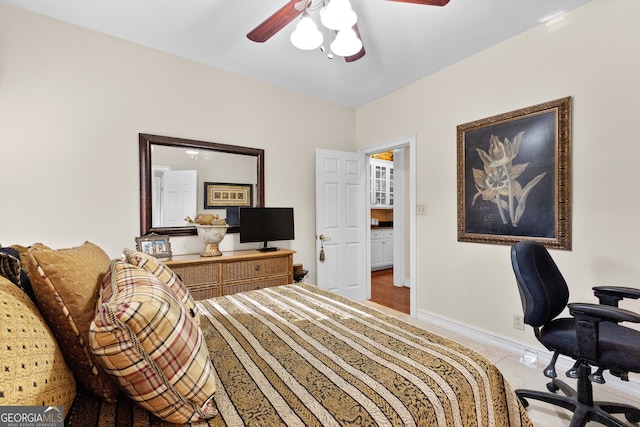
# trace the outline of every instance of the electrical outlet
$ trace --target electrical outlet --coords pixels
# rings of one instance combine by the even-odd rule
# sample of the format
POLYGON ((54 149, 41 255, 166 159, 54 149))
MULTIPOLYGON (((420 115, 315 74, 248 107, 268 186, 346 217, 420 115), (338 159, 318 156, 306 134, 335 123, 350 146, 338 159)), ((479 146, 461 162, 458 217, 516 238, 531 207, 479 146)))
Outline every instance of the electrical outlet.
POLYGON ((516 329, 520 330, 524 330, 524 322, 523 315, 514 314, 513 317, 513 328, 516 329))
POLYGON ((426 211, 427 211, 426 205, 422 204, 419 204, 416 206, 417 210, 417 215, 426 215, 426 211))

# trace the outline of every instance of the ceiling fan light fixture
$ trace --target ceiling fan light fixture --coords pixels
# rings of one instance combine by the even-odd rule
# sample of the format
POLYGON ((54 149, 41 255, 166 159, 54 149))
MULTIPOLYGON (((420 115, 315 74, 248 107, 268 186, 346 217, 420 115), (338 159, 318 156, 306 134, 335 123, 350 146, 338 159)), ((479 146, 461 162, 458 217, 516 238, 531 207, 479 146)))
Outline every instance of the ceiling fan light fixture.
POLYGON ((306 11, 302 15, 302 17, 290 37, 291 43, 297 48, 303 50, 312 50, 318 48, 322 44, 323 38, 322 34, 306 11))
POLYGON ((357 36, 355 32, 351 27, 338 32, 335 39, 331 44, 331 50, 334 54, 345 57, 354 55, 361 50, 363 45, 361 40, 357 36))
POLYGON ((320 10, 320 17, 322 25, 330 29, 337 31, 353 27, 357 21, 357 15, 353 10, 349 1, 350 0, 330 0, 328 4, 320 10))

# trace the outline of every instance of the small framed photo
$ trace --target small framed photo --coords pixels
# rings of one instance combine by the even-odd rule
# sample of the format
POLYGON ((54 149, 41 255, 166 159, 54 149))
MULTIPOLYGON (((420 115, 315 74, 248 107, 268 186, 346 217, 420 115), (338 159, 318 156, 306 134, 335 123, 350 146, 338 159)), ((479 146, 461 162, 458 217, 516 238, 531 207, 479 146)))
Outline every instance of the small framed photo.
POLYGON ((147 235, 139 237, 136 237, 136 249, 140 252, 150 255, 156 258, 172 258, 170 239, 169 241, 169 236, 152 233, 147 235))

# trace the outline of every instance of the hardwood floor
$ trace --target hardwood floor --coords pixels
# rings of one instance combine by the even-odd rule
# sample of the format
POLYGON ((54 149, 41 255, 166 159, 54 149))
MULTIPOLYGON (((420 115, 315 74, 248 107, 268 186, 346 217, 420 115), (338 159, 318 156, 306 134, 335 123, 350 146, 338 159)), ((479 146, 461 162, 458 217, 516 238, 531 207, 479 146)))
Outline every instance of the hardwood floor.
POLYGON ((393 269, 386 269, 371 272, 371 301, 401 312, 408 314, 410 313, 410 289, 407 287, 397 287, 393 285, 393 269))

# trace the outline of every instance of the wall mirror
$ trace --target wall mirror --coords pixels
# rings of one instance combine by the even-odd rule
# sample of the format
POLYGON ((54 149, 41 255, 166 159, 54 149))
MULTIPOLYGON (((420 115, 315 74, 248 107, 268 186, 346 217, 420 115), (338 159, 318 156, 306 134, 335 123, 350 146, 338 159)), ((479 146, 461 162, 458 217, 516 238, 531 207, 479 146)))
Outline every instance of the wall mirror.
POLYGON ((238 213, 240 206, 248 206, 259 207, 264 206, 264 150, 260 149, 216 143, 139 133, 140 213, 141 236, 152 232, 164 235, 197 235, 196 229, 183 219, 187 216, 193 218, 198 214, 213 214, 227 219, 229 226, 228 233, 237 233, 239 229, 238 213))

